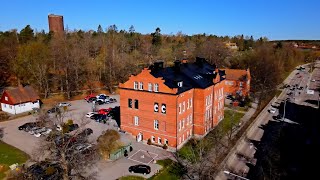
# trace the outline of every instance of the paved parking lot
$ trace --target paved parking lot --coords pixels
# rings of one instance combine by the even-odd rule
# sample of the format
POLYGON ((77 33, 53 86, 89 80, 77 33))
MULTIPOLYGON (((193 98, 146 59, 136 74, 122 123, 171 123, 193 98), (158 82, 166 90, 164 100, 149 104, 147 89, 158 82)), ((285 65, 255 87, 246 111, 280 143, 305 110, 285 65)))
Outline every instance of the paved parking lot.
MULTIPOLYGON (((173 158, 171 153, 161 148, 147 145, 140 142, 136 142, 132 136, 128 134, 120 133, 122 143, 125 144, 132 143, 133 151, 128 154, 128 158, 122 158, 112 162, 101 160, 93 171, 97 171, 97 177, 102 180, 107 179, 116 179, 122 176, 131 175, 128 171, 129 166, 140 164, 148 164, 151 168, 151 173, 145 176, 140 174, 135 174, 146 178, 150 177, 161 168, 161 166, 153 163, 152 158, 157 159, 173 158), (144 154, 144 158, 140 157, 144 154)), ((5 134, 3 138, 3 141, 18 148, 32 156, 34 149, 38 144, 40 139, 24 131, 19 131, 18 127, 25 123, 35 121, 37 118, 31 115, 4 122, 0 122, 0 126, 4 128, 5 134)), ((110 120, 108 124, 100 123, 85 117, 86 113, 92 110, 92 105, 83 100, 77 100, 75 101, 71 101, 72 106, 68 107, 70 112, 66 113, 65 120, 72 119, 76 123, 80 124, 85 122, 85 126, 81 128, 92 128, 94 133, 89 136, 89 141, 96 144, 96 139, 100 136, 102 132, 108 129, 118 129, 114 120, 110 120)), ((116 98, 118 102, 114 103, 101 105, 97 106, 97 109, 119 106, 119 95, 111 95, 111 97, 116 98)))

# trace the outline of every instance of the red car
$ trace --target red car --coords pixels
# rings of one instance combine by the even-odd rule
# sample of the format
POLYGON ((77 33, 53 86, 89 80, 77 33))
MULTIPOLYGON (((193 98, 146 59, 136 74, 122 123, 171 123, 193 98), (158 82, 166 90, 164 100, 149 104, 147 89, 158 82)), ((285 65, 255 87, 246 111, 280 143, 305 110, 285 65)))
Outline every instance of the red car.
POLYGON ((93 94, 91 94, 87 96, 84 98, 87 102, 90 98, 95 98, 97 96, 93 94))
POLYGON ((109 108, 107 109, 100 109, 98 112, 98 114, 106 115, 110 114, 109 113, 112 109, 113 108, 109 108))

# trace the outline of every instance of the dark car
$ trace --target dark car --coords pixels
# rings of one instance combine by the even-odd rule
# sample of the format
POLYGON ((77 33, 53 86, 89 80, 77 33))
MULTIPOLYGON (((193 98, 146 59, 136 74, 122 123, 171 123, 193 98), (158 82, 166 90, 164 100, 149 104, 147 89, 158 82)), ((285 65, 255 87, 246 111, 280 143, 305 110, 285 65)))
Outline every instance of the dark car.
POLYGON ((274 120, 279 120, 283 118, 282 115, 278 114, 277 116, 272 116, 274 120))
POLYGON ((89 135, 93 133, 93 130, 91 128, 87 128, 85 129, 81 132, 78 134, 78 136, 83 137, 89 136, 89 135))
POLYGON ((151 172, 151 168, 150 166, 139 164, 141 165, 130 166, 129 168, 129 172, 134 173, 140 173, 145 175, 150 173, 151 172))
POLYGON ((105 101, 101 99, 98 99, 98 101, 97 99, 95 103, 99 105, 105 104, 105 101))
POLYGON ((55 162, 53 162, 41 161, 28 167, 28 168, 25 175, 26 177, 26 179, 40 179, 55 180, 62 179, 63 177, 63 170, 60 164, 55 162), (46 173, 49 172, 50 171, 50 173, 46 173), (50 167, 50 170, 49 169, 50 167))
POLYGON ((89 103, 90 103, 97 100, 97 98, 95 97, 91 97, 86 101, 89 103))
POLYGON ((18 127, 19 130, 29 131, 30 129, 35 127, 39 126, 39 123, 37 122, 28 122, 30 123, 26 123, 18 127))
POLYGON ((55 113, 58 112, 56 113, 60 112, 60 111, 59 107, 54 107, 50 109, 46 112, 49 114, 51 113, 55 113))
POLYGON ((79 128, 79 125, 77 124, 72 124, 70 125, 69 126, 69 132, 70 132, 79 128))

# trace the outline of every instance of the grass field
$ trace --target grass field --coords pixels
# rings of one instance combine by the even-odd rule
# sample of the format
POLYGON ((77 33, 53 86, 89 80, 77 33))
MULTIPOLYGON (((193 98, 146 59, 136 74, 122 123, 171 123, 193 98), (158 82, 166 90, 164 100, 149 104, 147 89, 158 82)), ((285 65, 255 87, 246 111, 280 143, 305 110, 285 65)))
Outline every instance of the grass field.
MULTIPOLYGON (((7 170, 9 166, 15 163, 21 164, 25 162, 29 159, 29 156, 27 154, 20 150, 1 141, 0 142, 0 165, 4 165, 7 170)), ((0 172, 0 179, 3 179, 5 176, 4 172, 0 172)))

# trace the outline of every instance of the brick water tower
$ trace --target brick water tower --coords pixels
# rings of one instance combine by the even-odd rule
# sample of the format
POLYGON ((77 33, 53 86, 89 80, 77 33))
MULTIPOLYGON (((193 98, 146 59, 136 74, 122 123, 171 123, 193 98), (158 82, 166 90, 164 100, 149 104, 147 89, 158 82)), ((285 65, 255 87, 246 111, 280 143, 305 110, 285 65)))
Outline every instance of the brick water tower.
POLYGON ((63 16, 59 15, 49 14, 48 17, 49 27, 49 31, 55 32, 53 33, 56 35, 62 36, 64 33, 64 27, 63 16))

